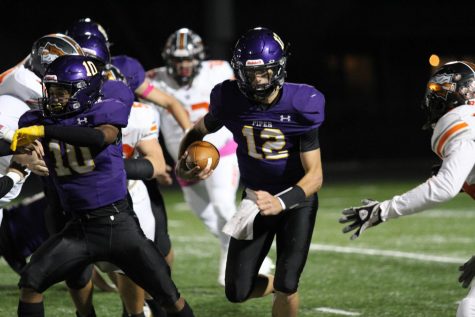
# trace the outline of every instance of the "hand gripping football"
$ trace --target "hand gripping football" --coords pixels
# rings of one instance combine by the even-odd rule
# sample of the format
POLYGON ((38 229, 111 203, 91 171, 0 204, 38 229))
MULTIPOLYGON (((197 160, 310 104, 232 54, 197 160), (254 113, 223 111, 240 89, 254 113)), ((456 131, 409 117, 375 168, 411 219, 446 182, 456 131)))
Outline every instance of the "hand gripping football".
POLYGON ((216 147, 212 144, 206 141, 196 141, 188 146, 187 151, 188 152, 185 163, 188 169, 191 169, 198 165, 202 170, 205 169, 209 161, 211 169, 215 169, 219 162, 220 157, 219 152, 216 147))

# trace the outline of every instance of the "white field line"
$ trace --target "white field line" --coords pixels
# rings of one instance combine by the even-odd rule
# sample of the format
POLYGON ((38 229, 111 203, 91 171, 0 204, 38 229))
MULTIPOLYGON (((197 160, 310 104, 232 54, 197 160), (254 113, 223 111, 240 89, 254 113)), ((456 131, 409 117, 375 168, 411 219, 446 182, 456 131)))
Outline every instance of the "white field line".
POLYGON ((338 315, 351 316, 359 316, 362 314, 355 312, 351 312, 343 310, 325 307, 318 307, 320 308, 315 308, 315 311, 334 314, 338 315))
POLYGON ((465 263, 467 259, 463 258, 450 257, 444 256, 439 256, 416 253, 396 251, 394 250, 383 250, 363 248, 349 247, 345 247, 333 245, 311 244, 310 249, 311 251, 315 251, 334 252, 339 253, 358 254, 363 255, 382 256, 400 258, 404 258, 408 259, 417 260, 429 262, 448 263, 453 264, 461 264, 465 263))

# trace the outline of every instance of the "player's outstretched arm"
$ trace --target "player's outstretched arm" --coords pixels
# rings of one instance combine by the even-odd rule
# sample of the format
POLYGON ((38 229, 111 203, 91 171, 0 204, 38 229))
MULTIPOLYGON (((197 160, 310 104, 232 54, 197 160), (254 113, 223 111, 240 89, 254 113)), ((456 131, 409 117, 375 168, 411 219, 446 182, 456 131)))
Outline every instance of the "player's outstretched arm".
POLYGON ((149 139, 141 140, 137 143, 136 147, 139 153, 141 154, 142 158, 133 160, 145 160, 151 164, 152 169, 152 173, 148 179, 157 177, 162 174, 166 173, 166 165, 164 156, 162 148, 156 138, 152 138, 154 139, 149 139))
POLYGON ((145 80, 135 91, 138 95, 147 100, 166 109, 168 109, 180 126, 185 131, 192 127, 192 124, 190 120, 187 112, 180 102, 174 97, 154 87, 149 81, 145 80))
POLYGON ((378 225, 382 222, 381 218, 381 214, 380 203, 377 201, 369 199, 363 199, 362 202, 362 206, 348 208, 342 211, 342 216, 338 221, 343 224, 351 223, 342 229, 343 233, 347 233, 356 229, 356 230, 351 237, 351 241, 357 238, 368 228, 378 225))
POLYGON ((17 147, 23 147, 31 144, 36 140, 43 137, 53 138, 62 141, 66 142, 72 145, 93 147, 100 148, 106 145, 111 144, 116 141, 120 129, 112 125, 105 124, 94 128, 93 127, 71 126, 49 125, 47 126, 37 125, 26 127, 16 130, 12 142, 11 149, 15 151, 17 147))

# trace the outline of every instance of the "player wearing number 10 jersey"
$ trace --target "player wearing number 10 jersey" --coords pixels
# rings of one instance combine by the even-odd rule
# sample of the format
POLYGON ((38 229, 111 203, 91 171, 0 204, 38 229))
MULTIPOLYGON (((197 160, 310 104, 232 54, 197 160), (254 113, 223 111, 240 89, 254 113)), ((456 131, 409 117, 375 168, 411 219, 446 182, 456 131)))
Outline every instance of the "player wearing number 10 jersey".
MULTIPOLYGON (((18 312, 19 316, 42 316, 44 312, 41 293, 52 285, 65 279, 70 275, 97 261, 105 261, 113 263, 126 273, 130 278, 163 304, 169 316, 192 317, 193 313, 179 293, 170 276, 170 270, 164 258, 152 241, 146 238, 126 198, 126 178, 123 161, 120 128, 127 126, 130 107, 115 99, 101 99, 100 91, 102 80, 101 69, 93 58, 81 56, 61 56, 49 65, 43 80, 47 93, 43 109, 27 111, 20 119, 19 127, 13 138, 12 149, 28 145, 39 137, 45 150, 44 159, 50 171, 51 180, 59 195, 62 208, 72 214, 72 219, 61 232, 49 238, 33 255, 30 261, 22 272, 19 284, 21 291, 18 312)), ((80 312, 80 316, 95 316, 94 311, 80 312)))

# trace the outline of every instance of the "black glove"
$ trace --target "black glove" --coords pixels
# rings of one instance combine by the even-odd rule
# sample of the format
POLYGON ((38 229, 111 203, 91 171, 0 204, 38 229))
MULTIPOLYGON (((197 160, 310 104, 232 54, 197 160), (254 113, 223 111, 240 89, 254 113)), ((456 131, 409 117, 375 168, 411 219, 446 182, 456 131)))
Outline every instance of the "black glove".
POLYGON ((462 287, 467 288, 470 284, 475 275, 475 256, 472 256, 466 263, 459 267, 459 271, 463 272, 459 276, 458 280, 461 284, 462 282, 462 287))
POLYGON ((369 199, 363 199, 362 202, 363 206, 353 207, 349 208, 342 211, 343 216, 339 220, 340 223, 345 223, 352 222, 351 224, 343 228, 342 231, 343 233, 347 233, 355 229, 357 229, 351 237, 350 239, 353 240, 359 237, 365 230, 382 222, 380 215, 381 211, 379 207, 380 203, 377 201, 369 199))

